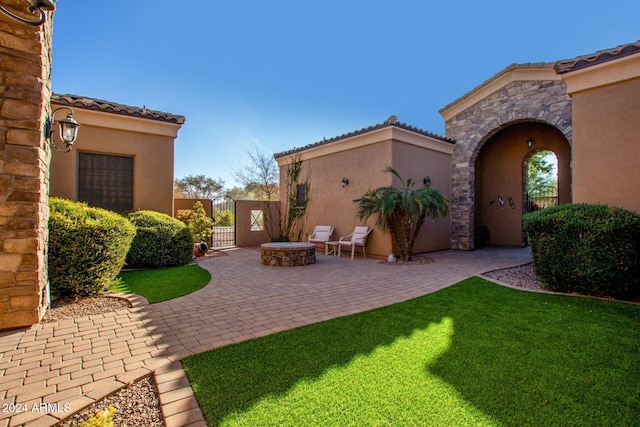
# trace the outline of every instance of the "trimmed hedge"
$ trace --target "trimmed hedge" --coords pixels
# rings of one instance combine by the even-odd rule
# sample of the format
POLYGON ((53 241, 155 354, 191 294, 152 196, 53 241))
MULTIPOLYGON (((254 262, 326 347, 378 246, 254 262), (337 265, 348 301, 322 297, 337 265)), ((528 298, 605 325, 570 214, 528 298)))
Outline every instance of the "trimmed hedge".
POLYGON ((135 234, 135 228, 127 219, 111 211, 90 207, 86 204, 57 198, 50 198, 49 203, 50 210, 49 223, 48 268, 52 294, 63 297, 86 297, 95 296, 105 291, 121 270, 135 234))
POLYGON ((145 210, 140 210, 128 213, 128 219, 136 226, 137 233, 126 259, 127 265, 131 267, 142 267, 159 268, 172 267, 187 264, 192 261, 194 240, 187 226, 179 220, 158 212, 145 210))
POLYGON ((640 295, 640 215, 623 209, 601 205, 577 204, 567 204, 540 210, 524 215, 524 228, 529 240, 532 253, 534 270, 549 290, 628 299, 640 295))

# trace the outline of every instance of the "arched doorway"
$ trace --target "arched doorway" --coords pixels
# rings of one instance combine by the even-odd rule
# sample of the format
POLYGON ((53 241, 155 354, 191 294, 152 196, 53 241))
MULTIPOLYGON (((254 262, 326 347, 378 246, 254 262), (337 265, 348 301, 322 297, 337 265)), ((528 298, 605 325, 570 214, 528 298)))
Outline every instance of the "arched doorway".
POLYGON ((557 157, 553 151, 543 149, 534 151, 524 159, 523 164, 523 173, 525 173, 526 187, 523 196, 526 204, 525 208, 525 212, 532 212, 559 204, 558 189, 557 157))
POLYGON ((527 171, 530 160, 535 153, 544 150, 553 152, 557 159, 557 203, 571 203, 570 146, 565 136, 556 128, 548 124, 536 122, 522 122, 509 125, 492 136, 482 145, 475 163, 475 189, 474 224, 476 248, 484 245, 521 246, 527 243, 522 228, 522 215, 529 210, 529 187, 527 171))

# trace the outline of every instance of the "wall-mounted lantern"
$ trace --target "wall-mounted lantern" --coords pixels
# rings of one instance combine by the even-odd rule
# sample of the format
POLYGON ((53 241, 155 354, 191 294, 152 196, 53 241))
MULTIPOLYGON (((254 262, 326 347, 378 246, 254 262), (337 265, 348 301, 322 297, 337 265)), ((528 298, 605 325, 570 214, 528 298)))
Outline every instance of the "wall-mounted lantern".
POLYGON ((31 14, 37 14, 38 16, 32 20, 25 18, 10 11, 4 6, 0 5, 0 11, 6 15, 22 23, 33 26, 40 26, 45 22, 46 18, 45 11, 52 11, 56 9, 54 4, 56 0, 51 1, 49 0, 25 0, 25 9, 31 14))
POLYGON ((426 176, 423 180, 423 184, 427 186, 430 186, 431 182, 431 180, 430 176, 426 176))
POLYGON ((341 186, 344 187, 348 185, 349 183, 349 179, 345 177, 343 177, 341 181, 341 186))
POLYGON ((73 109, 61 107, 55 110, 52 113, 47 119, 45 125, 45 135, 52 147, 59 151, 66 152, 70 152, 76 139, 80 125, 73 117, 73 109), (67 116, 63 119, 58 121, 61 139, 66 145, 65 149, 61 149, 55 145, 53 137, 54 129, 54 114, 61 109, 67 109, 67 116))

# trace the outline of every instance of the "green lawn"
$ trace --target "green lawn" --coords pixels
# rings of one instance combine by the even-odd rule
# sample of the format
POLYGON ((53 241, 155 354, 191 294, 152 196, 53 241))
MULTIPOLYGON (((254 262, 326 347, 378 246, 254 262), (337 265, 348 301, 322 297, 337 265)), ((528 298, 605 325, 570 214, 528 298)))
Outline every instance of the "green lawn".
POLYGON ((304 327, 225 347, 186 358, 183 363, 201 407, 210 425, 345 426, 414 425, 437 426, 633 426, 640 420, 640 307, 621 303, 564 296, 529 293, 503 287, 478 278, 471 278, 442 291, 400 304, 304 327))
POLYGON ((187 265, 171 268, 152 270, 140 270, 125 272, 121 272, 116 283, 111 289, 119 292, 132 293, 138 294, 143 296, 151 303, 155 303, 179 297, 193 292, 202 288, 209 283, 211 277, 208 271, 196 265, 187 265))

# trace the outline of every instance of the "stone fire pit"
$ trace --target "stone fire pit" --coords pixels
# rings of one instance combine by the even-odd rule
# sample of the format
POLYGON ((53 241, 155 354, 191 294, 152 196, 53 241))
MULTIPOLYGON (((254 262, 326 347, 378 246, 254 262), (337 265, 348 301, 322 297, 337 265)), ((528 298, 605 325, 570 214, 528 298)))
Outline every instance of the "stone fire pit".
POLYGON ((272 243, 266 243, 261 245, 261 260, 263 265, 272 266, 302 266, 316 263, 315 252, 316 244, 297 242, 274 242, 272 243))

